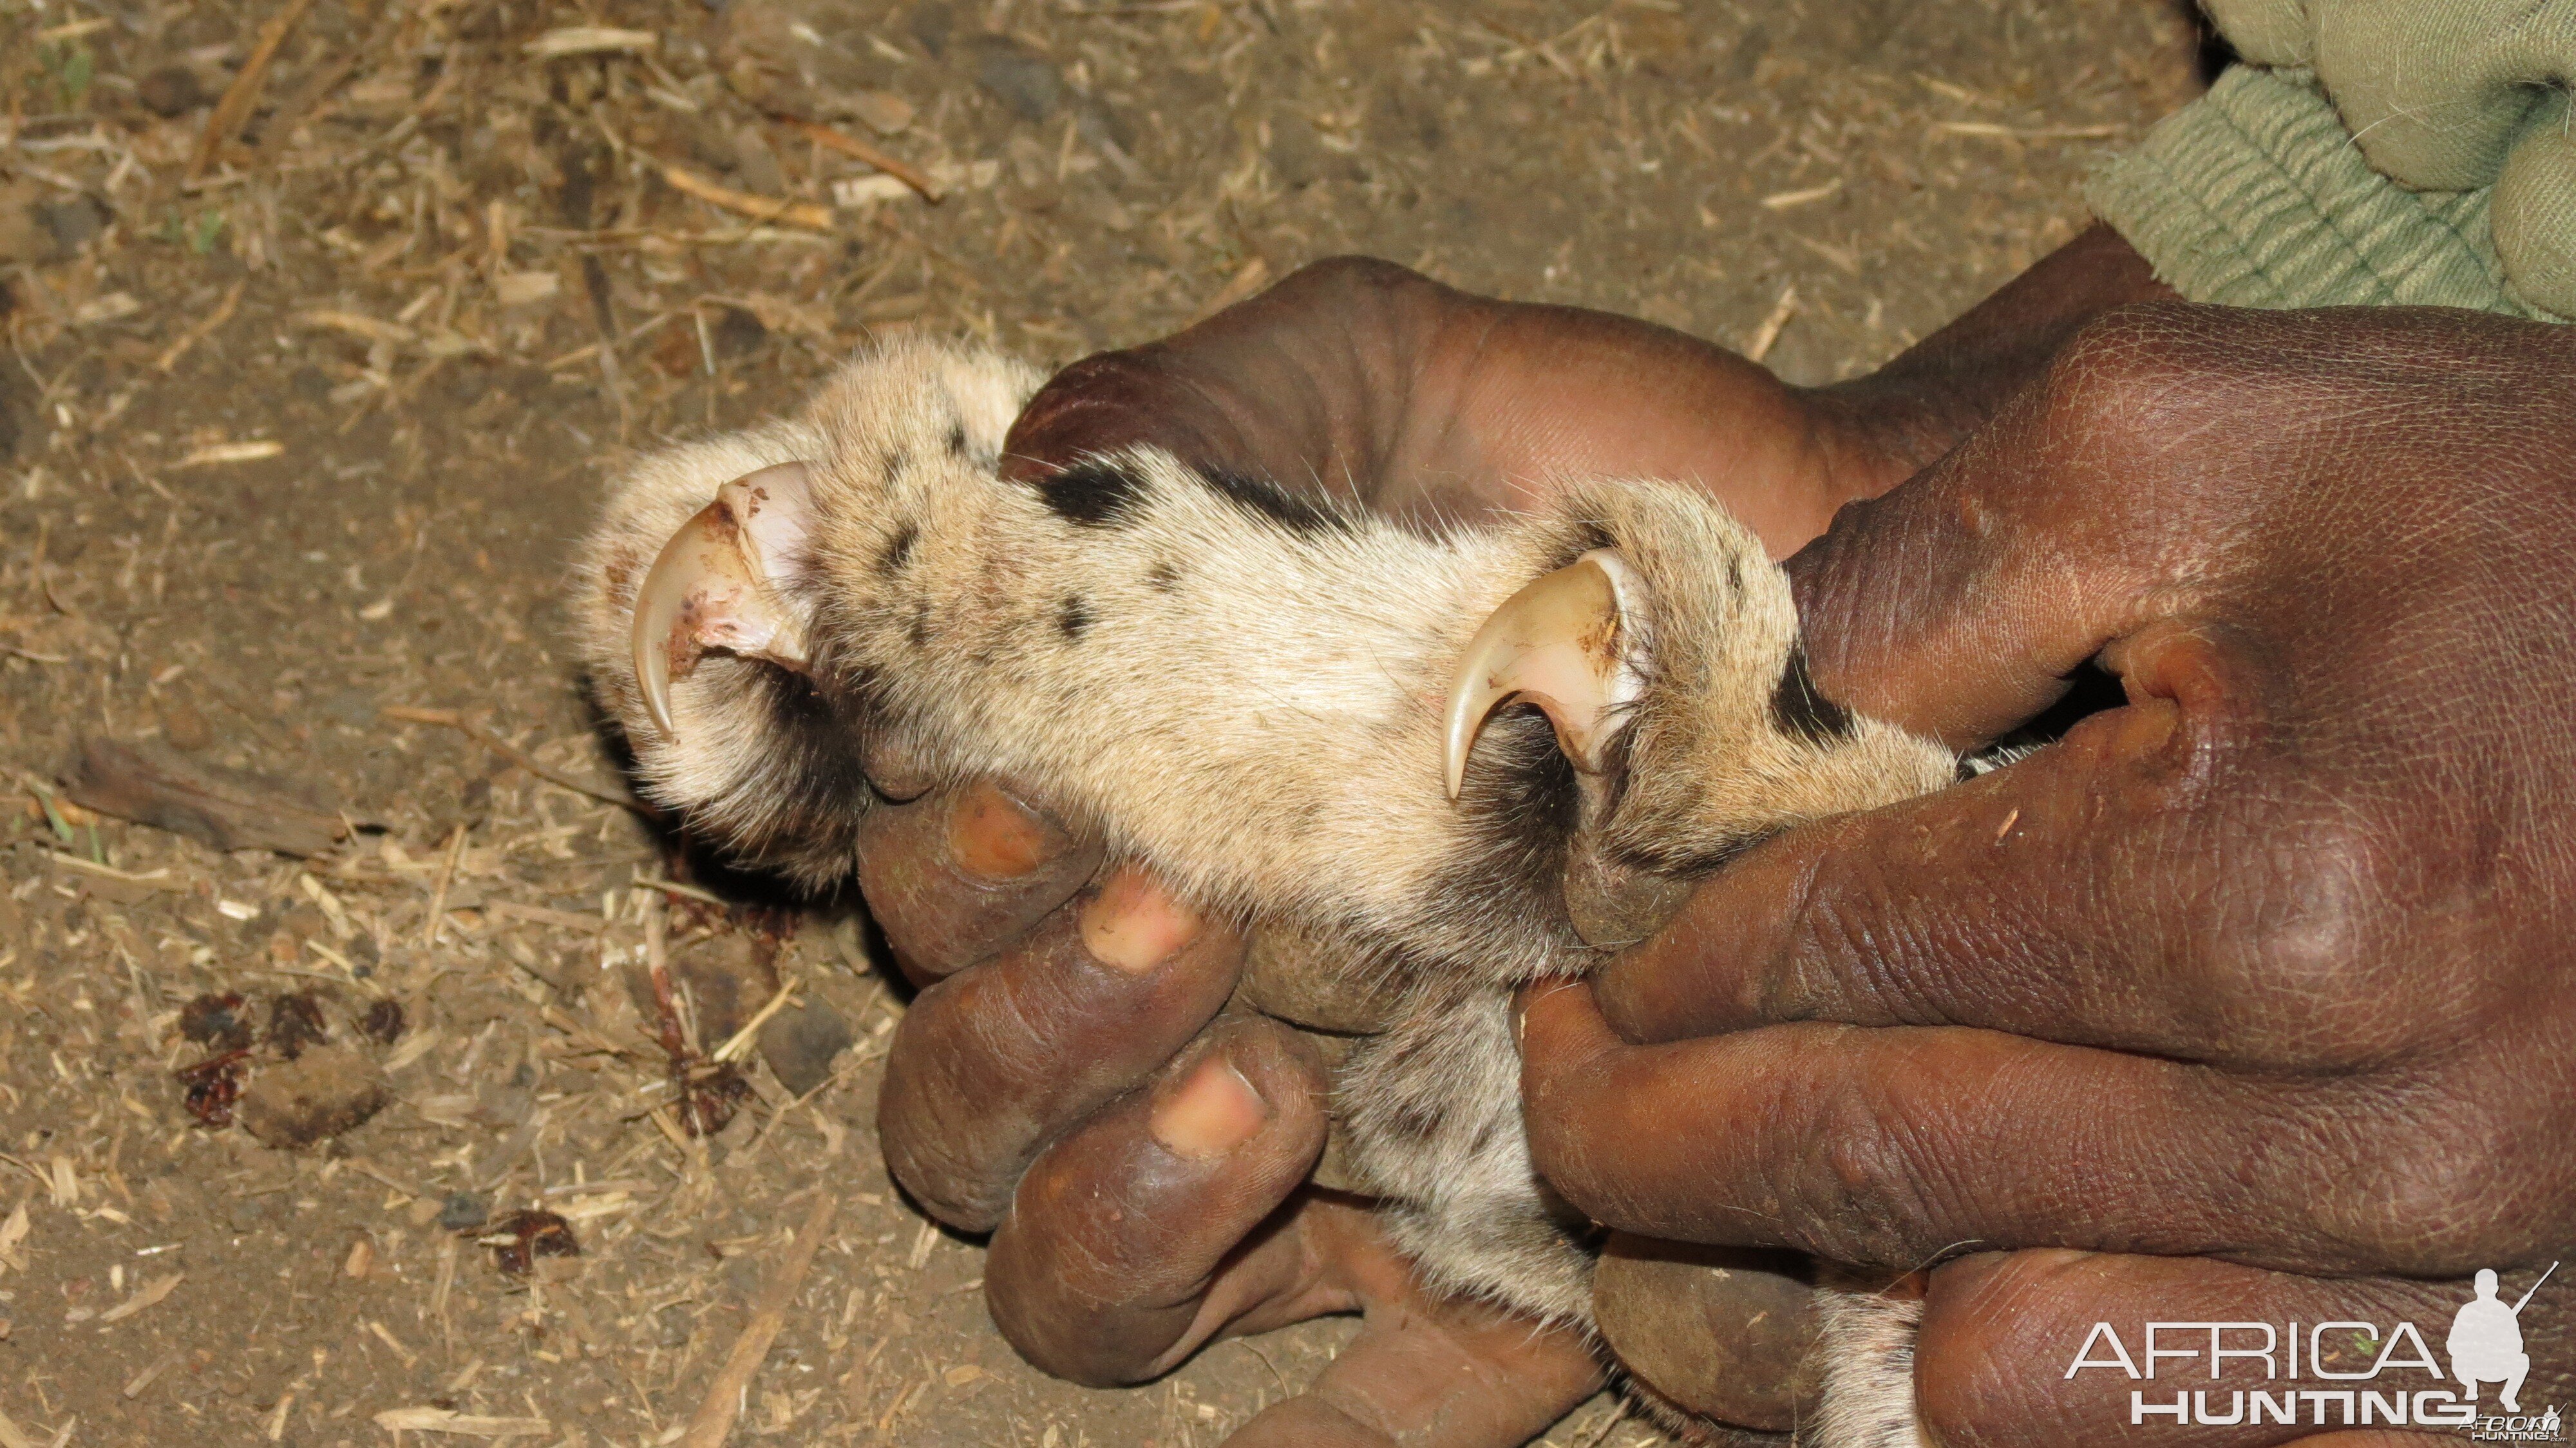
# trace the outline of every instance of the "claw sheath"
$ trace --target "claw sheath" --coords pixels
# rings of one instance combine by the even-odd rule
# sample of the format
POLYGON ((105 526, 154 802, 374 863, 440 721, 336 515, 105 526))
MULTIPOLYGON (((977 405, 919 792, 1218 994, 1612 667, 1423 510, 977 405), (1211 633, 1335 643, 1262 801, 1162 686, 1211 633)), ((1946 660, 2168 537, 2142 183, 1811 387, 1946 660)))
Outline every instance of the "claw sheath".
POLYGON ((686 676, 705 652, 716 648, 804 672, 807 660, 806 642, 796 612, 781 598, 773 572, 782 563, 783 546, 801 531, 808 495, 806 465, 786 462, 725 483, 714 500, 683 524, 664 545, 637 590, 633 620, 633 661, 644 704, 655 725, 666 734, 676 734, 670 702, 671 680, 686 676))
POLYGON ((1588 551, 1569 566, 1533 580, 1490 615, 1467 647, 1450 692, 1446 713, 1445 766, 1447 792, 1454 801, 1461 791, 1466 761, 1486 719, 1497 706, 1515 695, 1541 708, 1552 722, 1562 751, 1580 772, 1600 773, 1606 744, 1618 725, 1618 708, 1636 698, 1640 681, 1630 663, 1632 612, 1643 604, 1643 582, 1614 549, 1588 551))

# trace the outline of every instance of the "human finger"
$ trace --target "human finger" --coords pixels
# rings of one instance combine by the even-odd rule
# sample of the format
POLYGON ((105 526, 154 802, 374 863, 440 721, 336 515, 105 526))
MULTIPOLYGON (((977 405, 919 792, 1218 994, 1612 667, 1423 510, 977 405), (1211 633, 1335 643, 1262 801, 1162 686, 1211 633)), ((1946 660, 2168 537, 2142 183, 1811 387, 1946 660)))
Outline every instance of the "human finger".
POLYGON ((1902 1265, 1931 1260, 1963 1243, 2076 1245, 2103 1251, 2240 1254, 2289 1270, 2441 1272, 2508 1246, 2556 1209, 2539 1184, 2518 1185, 2504 1165, 2550 1161, 2559 1148, 2539 1128, 2452 1137, 2474 1098, 2513 1063, 2483 1059, 2440 1078, 2239 1078, 2204 1066, 1958 1028, 1867 1029, 1807 1022, 1651 1047, 1622 1042, 1581 985, 1526 991, 1522 1013, 1523 1093, 1534 1164, 1560 1193, 1600 1223, 1645 1235, 1752 1246, 1790 1246, 1834 1261, 1902 1265), (2435 1170, 2496 1189, 2509 1205, 2479 1202, 2430 1227, 2390 1207, 2435 1170), (2369 1144, 2411 1131, 2441 1150, 2396 1164, 2369 1144))
POLYGON ((1594 978, 1603 1011, 1625 1038, 1650 1043, 1804 1019, 1864 1025, 1967 1025, 2054 1041, 2265 1069, 2348 1068, 2403 1052, 2438 1014, 2426 986, 2457 996, 2457 984, 2413 979, 2370 980, 2357 942, 2383 923, 2386 861, 2335 796, 2264 788, 2240 746, 2253 731, 2239 661, 2204 632, 2150 630, 2128 641, 2120 663, 2135 702, 2082 720, 2060 742, 1983 777, 1930 795, 1793 829, 1751 850, 1696 887, 1658 933, 1607 962, 1594 978), (2303 842, 2296 852, 2260 846, 2280 837, 2303 842), (2347 1005, 2320 1012, 2321 993, 2347 1005))
POLYGON ((1784 1252, 1665 1241, 1614 1231, 1607 1236, 1592 1279, 1592 1304, 1597 1331, 1640 1392, 1695 1417, 1759 1431, 1787 1432, 1795 1427, 1817 1388, 1812 1372, 1817 1324, 1812 1270, 1803 1258, 1784 1252))
POLYGON ((917 998, 895 1035, 877 1111, 881 1140, 891 1172, 940 1219, 967 1230, 987 1229, 999 1218, 1023 1169, 1043 1144, 1102 1104, 1151 1078, 1214 1017, 1233 989, 1244 956, 1240 936, 1180 906, 1139 870, 1115 870, 1075 909, 1059 910, 997 957, 940 981, 917 998))
POLYGON ((1377 1311, 1306 1392, 1267 1409, 1225 1441, 1226 1448, 1517 1448, 1543 1432, 1601 1386, 1602 1370, 1577 1331, 1560 1326, 1538 1325, 1479 1303, 1439 1303, 1377 1311))
POLYGON ((1195 466, 1254 475, 1359 501, 1431 526, 1531 502, 1573 478, 1611 475, 1667 477, 1700 483, 1783 556, 1822 529, 1838 497, 1879 489, 1907 470, 1859 435, 1867 430, 1739 356, 1694 337, 1637 319, 1566 306, 1504 302, 1459 291, 1389 262, 1345 256, 1308 265, 1270 289, 1168 339, 1080 360, 1060 373, 1028 403, 1008 441, 1004 475, 1028 481, 1131 446, 1154 445, 1195 466))
POLYGON ((1020 1179, 986 1260, 986 1296, 998 1326, 1025 1358, 1058 1375, 1096 1386, 1138 1381, 1165 1370, 1234 1319, 1315 1287, 1313 1258, 1294 1237, 1257 1231, 1302 1180, 1323 1148, 1327 1086, 1322 1063, 1292 1030, 1257 1017, 1223 1021, 1151 1086, 1096 1112, 1047 1149, 1020 1179))
POLYGON ((1077 837, 1068 827, 992 780, 976 780, 870 809, 858 831, 858 878, 872 915, 885 934, 898 965, 918 985, 939 979, 999 948, 1065 902, 1097 872, 1100 856, 1097 844, 1077 837))

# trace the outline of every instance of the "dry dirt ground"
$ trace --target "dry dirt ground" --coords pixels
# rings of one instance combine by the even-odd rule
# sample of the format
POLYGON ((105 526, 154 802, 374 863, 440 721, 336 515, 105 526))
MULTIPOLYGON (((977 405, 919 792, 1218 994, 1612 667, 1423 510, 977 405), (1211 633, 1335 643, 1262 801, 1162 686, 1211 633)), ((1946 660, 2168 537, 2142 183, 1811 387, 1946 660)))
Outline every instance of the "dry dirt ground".
MULTIPOLYGON (((1318 1369, 1347 1323, 1221 1346, 1154 1386, 1085 1392, 1021 1367, 985 1321, 978 1245, 928 1226, 885 1180, 870 1123, 884 1045, 904 1008, 849 911, 753 909, 758 883, 683 875, 630 812, 560 642, 558 575, 602 481, 633 448, 782 408, 837 355, 904 328, 976 333, 1050 362, 1162 333, 1317 256, 1365 250, 1475 289, 1628 310, 1767 354, 1794 381, 1843 376, 1891 355, 2073 231, 2083 169, 2195 91, 2191 25, 2161 0, 798 0, 206 0, 0 0, 0 771, 0 1444, 375 1443, 406 1423, 565 1445, 673 1443, 711 1392, 819 1186, 838 1203, 745 1391, 736 1436, 830 1443, 1206 1446, 1318 1369), (797 1001, 755 1034, 741 1109, 709 1138, 683 1129, 645 964, 658 929, 696 1049, 711 1052, 784 980, 797 1001), (226 1022, 182 1012, 205 992, 241 993, 250 1055, 196 1073, 199 1109, 246 1070, 239 1116, 273 1142, 337 1123, 296 1119, 295 1084, 386 1102, 366 1123, 300 1151, 196 1120, 180 1070, 225 1054, 226 1022), (534 1207, 557 1212, 579 1252, 505 1273, 497 1224, 534 1207), (278 995, 311 991, 327 1040, 290 1067, 269 1029, 278 995), (850 151, 883 153, 943 196, 935 205, 850 151)), ((1656 1442, 1601 1399, 1555 1430, 1556 1445, 1656 1442)))

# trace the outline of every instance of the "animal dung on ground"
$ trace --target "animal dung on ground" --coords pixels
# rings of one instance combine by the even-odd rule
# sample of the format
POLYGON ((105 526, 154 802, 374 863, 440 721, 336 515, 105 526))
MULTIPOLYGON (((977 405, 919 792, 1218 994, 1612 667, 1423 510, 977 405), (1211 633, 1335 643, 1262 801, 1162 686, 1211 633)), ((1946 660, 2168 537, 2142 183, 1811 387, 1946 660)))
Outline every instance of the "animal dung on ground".
POLYGON ((175 1072, 183 1087, 183 1105, 201 1125, 218 1129, 232 1125, 235 1106, 240 1096, 248 1055, 246 1048, 223 1051, 175 1072))
POLYGON ((390 1099, 389 1087, 374 1061, 347 1046, 319 1046, 282 1065, 263 1068, 243 1092, 236 1109, 243 1127, 267 1146, 299 1150, 349 1131, 373 1117, 390 1099))
POLYGON ((317 996, 311 990, 281 994, 273 999, 267 1036, 268 1047, 286 1060, 297 1060, 308 1048, 327 1041, 328 1033, 317 996))
POLYGON ((247 1050, 254 1038, 253 1028, 244 1009, 244 998, 237 992, 208 992, 193 999, 182 1010, 177 1028, 185 1039, 219 1052, 237 1052, 247 1050))
POLYGON ((672 1057, 671 1076, 675 1109, 684 1130, 692 1137, 714 1136, 730 1123, 741 1105, 753 1092, 739 1068, 727 1061, 702 1061, 682 1055, 672 1057))
POLYGON ((496 1266, 507 1276, 524 1277, 532 1271, 538 1258, 578 1257, 581 1248, 567 1219, 553 1212, 536 1209, 519 1209, 493 1224, 493 1230, 477 1240, 494 1248, 496 1266))
POLYGON ((381 1045, 392 1045, 401 1034, 405 1025, 405 1012, 400 1002, 386 996, 371 1003, 357 1021, 357 1027, 361 1034, 381 1045))

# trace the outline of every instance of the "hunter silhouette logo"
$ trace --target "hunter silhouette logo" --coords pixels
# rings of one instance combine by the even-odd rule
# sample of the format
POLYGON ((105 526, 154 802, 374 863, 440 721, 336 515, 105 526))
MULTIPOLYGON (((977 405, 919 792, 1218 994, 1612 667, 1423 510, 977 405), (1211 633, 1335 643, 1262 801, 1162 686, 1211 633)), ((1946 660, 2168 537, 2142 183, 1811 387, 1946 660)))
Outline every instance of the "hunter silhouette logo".
POLYGON ((2498 1273, 2482 1268, 2475 1276, 2474 1297, 2456 1313, 2446 1343, 2455 1378, 2460 1382, 2463 1395, 2475 1401, 2482 1383, 2501 1384, 2500 1402, 2507 1414, 2520 1412, 2518 1394, 2529 1372, 2530 1360, 2523 1343, 2518 1315, 2557 1268, 2555 1264, 2509 1308, 2498 1297, 2498 1273))

